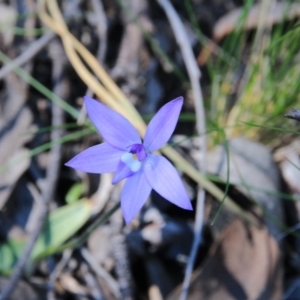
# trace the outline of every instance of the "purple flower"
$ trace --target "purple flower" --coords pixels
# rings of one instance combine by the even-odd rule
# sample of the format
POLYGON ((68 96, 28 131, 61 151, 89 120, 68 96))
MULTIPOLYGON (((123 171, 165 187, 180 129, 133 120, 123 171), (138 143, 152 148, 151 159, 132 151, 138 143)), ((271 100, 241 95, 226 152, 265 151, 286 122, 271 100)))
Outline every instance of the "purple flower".
POLYGON ((115 172, 112 182, 113 185, 121 180, 127 178, 121 194, 121 206, 123 215, 127 224, 131 221, 141 208, 149 196, 152 188, 163 197, 174 204, 184 209, 193 210, 189 198, 177 171, 167 159, 162 156, 151 153, 162 147, 170 138, 175 128, 183 102, 183 98, 181 97, 169 102, 161 108, 149 123, 143 143, 135 128, 121 115, 95 100, 87 96, 84 98, 88 114, 91 120, 106 142, 89 148, 85 150, 66 163, 67 166, 89 173, 104 173, 115 172))

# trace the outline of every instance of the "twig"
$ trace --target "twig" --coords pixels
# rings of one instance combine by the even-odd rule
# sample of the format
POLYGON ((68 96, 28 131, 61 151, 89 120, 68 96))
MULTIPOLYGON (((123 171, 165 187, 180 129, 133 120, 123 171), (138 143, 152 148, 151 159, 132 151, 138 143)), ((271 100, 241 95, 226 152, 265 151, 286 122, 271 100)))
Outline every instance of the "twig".
POLYGON ((118 284, 110 274, 100 266, 99 265, 95 259, 91 254, 86 248, 82 248, 81 250, 81 254, 90 266, 93 271, 100 277, 104 279, 111 292, 113 293, 116 298, 116 299, 120 299, 120 292, 118 288, 118 284))
MULTIPOLYGON (((36 226, 34 230, 30 235, 28 241, 20 258, 17 263, 13 273, 9 281, 0 298, 2 300, 7 299, 15 287, 21 275, 23 269, 30 256, 37 239, 43 227, 46 218, 48 214, 48 208, 49 204, 53 198, 59 170, 60 160, 61 145, 57 143, 51 150, 46 175, 47 181, 42 190, 42 201, 40 204, 39 210, 37 213, 36 226)), ((64 98, 65 91, 65 87, 61 81, 61 76, 64 64, 61 60, 62 56, 60 52, 53 60, 53 76, 55 81, 59 80, 54 87, 54 92, 64 98)), ((63 110, 57 105, 52 104, 52 126, 57 127, 63 123, 63 110)), ((51 140, 55 141, 60 138, 62 134, 62 130, 55 130, 51 132, 51 140)))
POLYGON ((48 286, 47 291, 47 300, 51 299, 55 299, 54 290, 54 285, 56 280, 58 276, 62 271, 66 265, 69 261, 71 257, 73 252, 71 249, 68 249, 63 252, 62 257, 58 264, 56 265, 55 269, 51 272, 47 285, 48 286))
MULTIPOLYGON (((206 173, 206 139, 205 134, 206 130, 204 109, 202 91, 199 81, 200 81, 201 74, 195 58, 183 24, 181 20, 169 0, 157 0, 160 5, 164 10, 168 18, 176 38, 177 42, 180 47, 181 51, 187 70, 191 84, 195 106, 196 116, 197 121, 196 123, 197 131, 200 137, 200 148, 202 152, 202 163, 199 162, 199 169, 202 173, 206 173)), ((195 260, 199 245, 200 245, 203 225, 205 190, 201 187, 199 187, 197 201, 196 217, 194 231, 194 239, 188 263, 186 268, 185 277, 182 290, 181 299, 182 300, 186 299, 195 260)))
MULTIPOLYGON (((86 263, 82 262, 80 265, 80 269, 82 276, 84 279, 86 284, 84 285, 88 288, 91 298, 97 300, 105 300, 104 295, 103 297, 102 292, 100 289, 99 284, 97 281, 97 280, 90 271, 89 267, 86 263)), ((88 297, 84 297, 87 299, 88 299, 88 297)))
POLYGON ((13 64, 9 64, 4 66, 0 69, 0 80, 6 76, 16 68, 16 66, 22 66, 29 61, 40 51, 54 38, 56 34, 55 33, 51 31, 52 32, 48 32, 39 39, 31 43, 27 49, 19 56, 13 60, 13 64))

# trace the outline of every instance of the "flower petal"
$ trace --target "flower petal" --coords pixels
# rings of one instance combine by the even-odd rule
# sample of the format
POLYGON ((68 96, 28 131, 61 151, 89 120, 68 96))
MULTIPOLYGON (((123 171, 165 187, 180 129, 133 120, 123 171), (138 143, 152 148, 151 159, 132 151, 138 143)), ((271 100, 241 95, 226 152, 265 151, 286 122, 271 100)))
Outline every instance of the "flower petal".
POLYGON ((91 173, 97 173, 97 174, 114 172, 116 171, 122 155, 125 152, 113 147, 107 143, 103 143, 98 145, 90 147, 77 155, 68 162, 65 165, 84 172, 91 173))
POLYGON ((121 205, 122 211, 126 224, 129 224, 133 218, 137 215, 138 212, 144 204, 149 196, 151 191, 151 187, 148 182, 142 170, 128 178, 125 183, 121 195, 121 205))
POLYGON ((128 120, 118 113, 112 110, 106 106, 97 101, 92 98, 85 96, 84 98, 86 107, 89 117, 106 142, 115 147, 124 150, 129 146, 136 144, 141 143, 141 139, 138 132, 128 120))
POLYGON ((121 161, 120 162, 117 169, 116 173, 114 175, 112 182, 112 184, 116 184, 117 183, 125 178, 129 177, 130 176, 134 173, 130 168, 128 165, 121 161))
POLYGON ((169 140, 171 136, 174 131, 182 106, 183 102, 183 97, 179 97, 171 101, 162 107, 156 114, 152 119, 148 125, 144 140, 144 145, 146 149, 152 152, 162 147, 169 140))
POLYGON ((177 171, 173 166, 167 159, 162 156, 156 155, 149 155, 146 163, 143 169, 146 175, 146 177, 150 185, 156 192, 169 201, 178 206, 184 209, 191 210, 193 209, 190 201, 184 186, 181 180, 177 171))

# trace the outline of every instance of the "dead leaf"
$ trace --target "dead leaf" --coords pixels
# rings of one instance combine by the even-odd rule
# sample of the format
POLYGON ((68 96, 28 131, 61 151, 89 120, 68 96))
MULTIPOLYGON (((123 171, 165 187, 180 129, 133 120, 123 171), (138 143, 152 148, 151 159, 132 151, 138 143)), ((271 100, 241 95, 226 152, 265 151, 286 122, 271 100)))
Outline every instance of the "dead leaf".
POLYGON ((228 148, 229 158, 227 155, 226 145, 216 147, 216 148, 208 153, 207 162, 208 172, 215 174, 219 176, 226 181, 228 173, 228 158, 229 160, 229 182, 235 186, 237 190, 248 197, 253 203, 258 203, 267 213, 265 220, 266 225, 273 236, 277 236, 281 234, 281 230, 274 222, 275 218, 279 222, 283 222, 283 212, 280 197, 275 194, 280 192, 281 186, 279 171, 277 166, 273 160, 272 152, 262 144, 241 137, 232 139, 228 141, 228 148), (268 216, 272 215, 272 221, 268 216))
MULTIPOLYGON (((300 157, 299 159, 300 151, 300 140, 296 139, 291 143, 276 150, 274 154, 274 158, 279 164, 280 169, 284 180, 288 187, 295 199, 299 199, 300 191, 299 181, 300 171, 300 157)), ((287 216, 290 226, 296 226, 300 219, 300 201, 289 201, 285 203, 287 216), (296 211, 296 220, 294 214, 296 211)))
MULTIPOLYGON (((15 151, 10 158, 10 160, 5 162, 8 163, 18 161, 18 163, 13 165, 7 170, 5 172, 1 172, 0 175, 0 210, 4 205, 5 203, 12 191, 15 185, 15 184, 22 174, 26 171, 29 166, 29 150, 24 148, 22 148, 15 151)), ((1 161, 3 166, 3 161, 1 161)))
MULTIPOLYGON (((237 219, 227 227, 213 245, 208 256, 201 269, 194 272, 188 296, 188 300, 193 300, 204 299, 208 300, 265 299, 282 299, 282 272, 280 258, 280 251, 277 243, 265 227, 259 229, 251 225, 245 225, 241 220, 237 219)), ((167 299, 171 300, 179 299, 180 291, 180 287, 167 299)))
MULTIPOLYGON (((291 4, 282 2, 275 2, 271 7, 269 11, 268 15, 265 16, 266 20, 266 26, 269 27, 281 22, 283 20, 291 20, 295 18, 300 16, 300 4, 296 3, 291 4)), ((243 8, 239 8, 231 11, 227 14, 218 20, 214 27, 213 32, 213 38, 215 41, 219 41, 232 32, 236 27, 240 19, 243 12, 243 8)), ((257 28, 260 9, 260 3, 254 5, 250 10, 246 19, 243 25, 244 29, 249 30, 257 28)))

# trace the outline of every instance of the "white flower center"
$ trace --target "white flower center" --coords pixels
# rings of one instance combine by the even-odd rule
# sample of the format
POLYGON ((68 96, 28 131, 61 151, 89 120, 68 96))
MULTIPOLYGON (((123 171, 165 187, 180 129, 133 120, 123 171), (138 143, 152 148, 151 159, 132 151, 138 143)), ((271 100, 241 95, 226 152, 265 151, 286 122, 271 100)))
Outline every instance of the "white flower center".
POLYGON ((124 153, 121 157, 121 161, 124 163, 129 167, 132 172, 136 172, 141 168, 141 164, 142 164, 138 159, 136 155, 131 153, 124 153))

